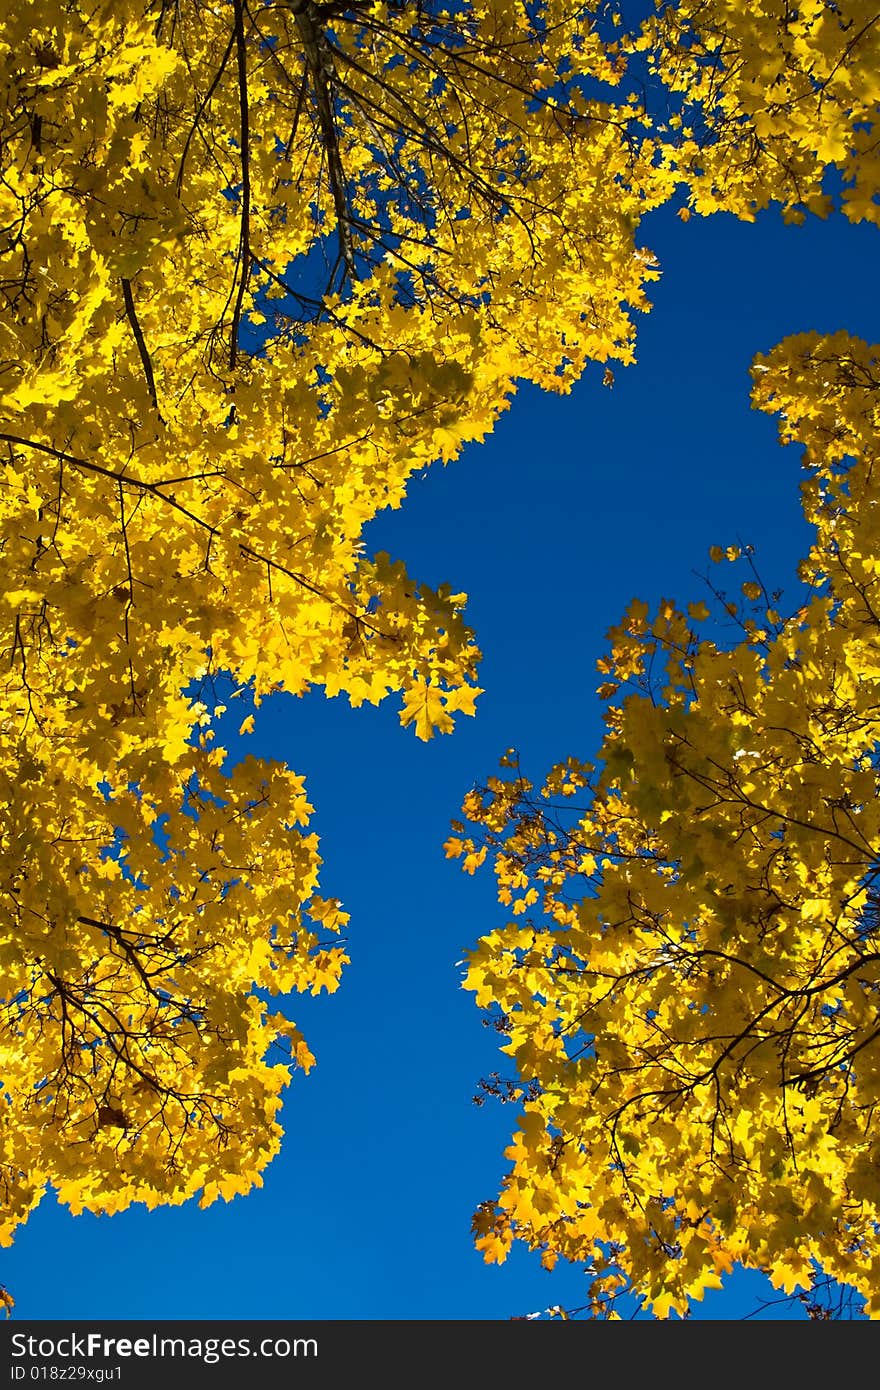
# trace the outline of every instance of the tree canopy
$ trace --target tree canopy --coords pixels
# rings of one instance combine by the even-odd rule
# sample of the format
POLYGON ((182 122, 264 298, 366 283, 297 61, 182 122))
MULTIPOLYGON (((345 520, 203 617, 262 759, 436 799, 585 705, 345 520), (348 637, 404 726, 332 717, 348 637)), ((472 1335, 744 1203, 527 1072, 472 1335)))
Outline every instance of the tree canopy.
MULTIPOLYGON (((794 611, 782 616, 748 549, 712 547, 712 561, 746 568, 737 599, 710 578, 718 619, 738 624, 738 640, 708 635, 709 606, 633 602, 600 664, 608 730, 594 763, 567 757, 535 788, 509 749, 500 774, 469 794, 446 850, 471 874, 489 859, 511 921, 481 937, 464 981, 506 1040, 516 1078, 487 1086, 524 1102, 501 1193, 474 1215, 476 1242, 488 1260, 503 1260, 515 1238, 540 1251, 548 1267, 560 1257, 589 1263, 589 1314, 611 1317, 620 1294, 634 1295, 657 1316, 683 1315, 737 1263, 764 1271, 785 1293, 814 1290, 829 1278, 863 1295, 868 1316, 880 1316, 876 1255, 878 900, 875 536, 878 349, 840 334, 791 337, 754 363, 754 405, 780 415, 782 440, 805 445, 804 509, 817 535, 800 577, 813 593, 794 611)), ((840 207, 849 219, 877 222, 877 15, 836 5, 708 5, 661 7, 633 44, 670 101, 659 156, 688 189, 681 216, 727 210, 747 219, 773 203, 792 221, 840 207)), ((824 1315, 822 1303, 805 1296, 812 1316, 824 1315)))
POLYGON ((841 203, 850 218, 877 220, 877 26, 866 4, 665 6, 643 24, 563 0, 446 4, 128 0, 29 2, 1 21, 0 538, 5 569, 0 731, 3 1007, 0 1241, 8 1241, 49 1184, 72 1209, 108 1210, 247 1192, 279 1146, 281 1089, 312 1057, 293 1021, 271 1010, 268 995, 336 988, 346 960, 341 903, 318 893, 319 854, 303 777, 285 765, 249 758, 230 769, 213 727, 225 705, 240 699, 245 734, 266 694, 320 689, 356 704, 398 698, 402 723, 426 740, 475 708, 478 650, 455 588, 428 589, 387 554, 367 555, 363 528, 383 508, 400 506, 413 473, 485 437, 522 380, 564 392, 588 364, 633 361, 634 321, 658 266, 638 240, 641 218, 673 198, 684 215, 723 208, 747 218, 776 201, 794 218, 841 203))
POLYGON ((248 758, 229 773, 211 725, 228 699, 320 688, 358 704, 399 695, 402 721, 425 740, 474 708, 477 647, 462 617, 463 594, 421 586, 391 557, 364 553, 362 528, 381 508, 400 506, 409 475, 488 431, 519 378, 563 389, 588 358, 631 357, 631 306, 640 307, 653 262, 634 245, 643 158, 601 105, 573 164, 574 119, 539 94, 558 80, 618 75, 585 15, 550 6, 534 19, 510 4, 453 11, 367 5, 120 4, 20 6, 3 19, 3 311, 0 326, 0 441, 5 452, 0 527, 6 578, 1 772, 3 787, 3 1240, 51 1183, 75 1211, 245 1192, 279 1146, 277 1112, 291 1062, 307 1068, 311 1054, 293 1024, 269 1010, 265 994, 335 989, 345 960, 340 903, 317 895, 318 854, 302 777, 283 767, 248 758))
POLYGON ((737 598, 715 581, 720 618, 736 619, 741 639, 729 645, 704 634, 710 609, 635 602, 616 629, 603 668, 608 730, 594 766, 569 757, 535 789, 510 752, 501 773, 464 803, 474 829, 446 846, 473 873, 488 857, 512 922, 485 936, 471 957, 466 985, 495 1016, 528 1097, 501 1197, 477 1214, 478 1243, 490 1258, 502 1258, 515 1236, 554 1258, 592 1259, 594 1308, 604 1310, 621 1287, 643 1296, 656 1314, 682 1313, 737 1262, 765 1271, 786 1292, 809 1287, 814 1266, 861 1291, 877 1315, 878 1131, 878 899, 877 396, 880 349, 840 335, 790 338, 755 365, 755 405, 780 415, 782 439, 805 444, 804 504, 817 536, 801 572, 810 594, 794 613, 781 617, 747 553, 713 548, 712 561, 746 570, 737 598))

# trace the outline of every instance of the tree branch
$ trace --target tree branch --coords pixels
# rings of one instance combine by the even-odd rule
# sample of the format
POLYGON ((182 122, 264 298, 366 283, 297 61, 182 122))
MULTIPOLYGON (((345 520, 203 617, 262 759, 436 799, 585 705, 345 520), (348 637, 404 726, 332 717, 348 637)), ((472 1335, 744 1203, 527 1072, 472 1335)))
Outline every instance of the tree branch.
POLYGON ((145 376, 151 401, 154 407, 158 412, 158 406, 153 367, 142 329, 137 316, 131 286, 130 280, 122 277, 121 283, 126 312, 139 353, 145 376))
POLYGON ((250 223, 251 195, 249 153, 249 115, 247 77, 247 58, 243 11, 241 0, 233 0, 235 41, 237 57, 240 124, 240 153, 242 178, 240 234, 238 256, 238 271, 239 275, 233 312, 230 345, 230 369, 235 370, 238 348, 238 337, 244 296, 250 272, 250 223))

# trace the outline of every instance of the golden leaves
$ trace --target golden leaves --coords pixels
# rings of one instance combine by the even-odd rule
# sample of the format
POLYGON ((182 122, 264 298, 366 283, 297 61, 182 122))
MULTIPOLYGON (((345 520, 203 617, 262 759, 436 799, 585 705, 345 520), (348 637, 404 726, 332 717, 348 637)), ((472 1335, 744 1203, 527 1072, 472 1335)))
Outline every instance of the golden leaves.
MULTIPOLYGON (((376 84, 349 64, 350 118, 340 142, 314 116, 323 99, 349 102, 312 71, 316 100, 305 101, 274 50, 305 52, 295 18, 283 8, 264 12, 242 55, 252 127, 242 141, 242 69, 232 62, 231 11, 208 14, 183 3, 172 26, 146 20, 137 6, 69 7, 49 42, 30 3, 3 17, 0 63, 8 95, 0 195, 9 261, 0 342, 10 368, 0 383, 4 463, 0 527, 5 569, 5 671, 0 688, 0 795, 3 829, 5 1051, 1 1071, 13 1126, 4 1135, 10 1235, 49 1181, 78 1211, 244 1193, 278 1149, 280 1092, 293 1065, 307 1072, 314 1059, 300 1033, 279 1023, 254 992, 335 991, 349 956, 336 939, 349 920, 337 900, 316 895, 319 858, 302 780, 283 768, 246 758, 226 775, 214 725, 224 706, 213 685, 229 676, 239 692, 345 692, 353 704, 402 695, 404 719, 422 739, 474 710, 477 649, 463 618, 464 595, 417 585, 398 562, 363 555, 363 528, 385 506, 399 506, 411 473, 485 435, 508 401, 513 373, 553 374, 571 315, 567 285, 548 286, 544 356, 511 355, 509 330, 527 312, 508 257, 528 258, 529 237, 552 238, 534 217, 524 236, 474 217, 466 232, 454 214, 468 185, 495 199, 498 121, 518 130, 509 158, 539 157, 544 143, 516 97, 486 125, 485 91, 470 96, 481 179, 462 183, 460 150, 394 156, 443 212, 433 246, 404 189, 377 197, 375 144, 362 104, 376 84), (283 277, 335 228, 345 238, 347 195, 353 225, 383 228, 375 244, 363 237, 354 281, 320 286, 316 301, 296 297, 283 277), (484 287, 500 264, 499 295, 491 312, 484 287), (390 246, 410 245, 405 273, 390 246), (304 114, 290 136, 289 101, 304 114)), ((394 117, 399 118, 397 17, 364 15, 342 32, 351 58, 377 63, 394 117)), ((496 94, 535 54, 498 45, 484 79, 496 94)), ((428 47, 405 100, 426 100, 438 59, 457 67, 453 52, 428 47)), ((621 336, 617 301, 596 331, 621 336)), ((558 190, 565 172, 551 161, 547 173, 558 190)))
MULTIPOLYGON (((840 166, 849 216, 875 217, 876 32, 861 0, 843 0, 833 19, 801 8, 781 42, 776 10, 681 4, 652 18, 639 41, 675 110, 663 131, 619 86, 624 54, 603 44, 589 13, 549 0, 538 16, 508 1, 435 14, 360 5, 329 32, 321 6, 265 6, 241 35, 232 8, 177 4, 173 24, 133 3, 67 6, 56 24, 31 0, 6 12, 0 32, 3 284, 0 323, 0 433, 5 451, 0 519, 5 585, 0 692, 5 1127, 6 1240, 49 1182, 77 1210, 233 1196, 255 1183, 281 1142, 276 1117, 290 1065, 312 1065, 306 1041, 267 1012, 261 993, 335 990, 346 962, 339 901, 317 896, 319 857, 303 781, 284 768, 247 758, 227 775, 214 740, 224 678, 255 697, 319 688, 357 704, 401 697, 401 722, 424 741, 475 710, 478 649, 464 619, 464 595, 415 583, 398 561, 364 555, 363 530, 383 508, 400 506, 413 473, 487 435, 522 379, 565 392, 587 364, 633 360, 633 321, 659 268, 634 242, 641 217, 684 185, 694 211, 725 207, 747 217, 770 199, 822 213, 821 160, 840 166), (614 101, 587 95, 607 83, 614 101)), ((665 1191, 658 1138, 632 1113, 610 1137, 589 1120, 578 1144, 556 1143, 593 1094, 645 1069, 658 1089, 706 1060, 701 1024, 717 984, 729 1028, 750 999, 783 1026, 789 992, 807 989, 820 1018, 818 1055, 800 1057, 806 1083, 825 1076, 846 1029, 865 1029, 873 977, 829 983, 830 960, 814 944, 829 920, 851 932, 861 837, 833 864, 815 847, 824 832, 875 834, 870 758, 875 534, 871 509, 849 510, 835 468, 861 445, 876 361, 860 347, 803 339, 768 363, 755 402, 783 411, 789 437, 801 431, 817 469, 807 501, 821 537, 810 563, 819 606, 734 658, 697 639, 673 604, 635 605, 612 637, 602 691, 613 703, 602 772, 560 764, 532 806, 527 782, 495 780, 466 804, 491 843, 509 836, 494 868, 514 925, 475 954, 468 977, 480 1000, 510 1005, 510 1050, 544 1087, 510 1221, 494 1212, 479 1237, 500 1258, 518 1220, 548 1247, 621 1230, 632 1253, 650 1183, 665 1191), (834 528, 853 557, 849 587, 834 562, 834 528), (547 822, 555 798, 572 807, 571 834, 547 822), (821 590, 837 584, 847 625, 833 620, 821 590), (767 742, 766 729, 796 704, 785 739, 767 742), (761 947, 736 939, 743 923, 759 923, 761 947), (793 860, 811 871, 788 899, 793 860), (591 889, 573 904, 564 891, 570 879, 591 889)), ((781 1118, 762 1095, 778 1061, 765 1036, 731 1044, 720 1077, 764 1129, 781 1118)), ((705 1145, 707 1102, 702 1081, 667 1106, 705 1145)), ((680 1308, 701 1267, 688 1253, 677 1288, 657 1291, 658 1307, 680 1308)), ((489 849, 461 832, 447 847, 473 873, 489 849)), ((692 1201, 713 1195, 700 1144, 692 1201)), ((873 487, 867 454, 852 495, 873 487)))
POLYGON ((801 6, 796 14, 783 13, 774 5, 695 4, 684 0, 648 20, 635 47, 648 51, 656 79, 666 88, 672 116, 660 138, 664 159, 689 191, 689 205, 678 216, 727 210, 748 221, 771 202, 780 203, 787 221, 802 221, 806 210, 823 217, 837 204, 851 220, 880 221, 880 170, 874 152, 879 94, 880 46, 874 14, 866 0, 846 0, 832 12, 801 6), (843 192, 834 199, 823 188, 827 169, 838 170, 843 192))
MULTIPOLYGON (((877 1285, 873 1250, 880 1221, 875 1110, 880 1084, 876 1053, 877 909, 873 888, 880 823, 877 759, 879 570, 869 562, 879 549, 877 349, 842 335, 789 338, 757 364, 755 403, 784 417, 784 436, 807 445, 804 505, 817 527, 808 563, 815 598, 755 644, 750 634, 724 648, 692 634, 669 600, 653 616, 636 602, 615 630, 602 670, 628 682, 593 772, 584 768, 576 807, 567 813, 559 767, 535 790, 508 753, 501 774, 466 799, 470 836, 461 824, 446 849, 469 869, 490 861, 512 920, 484 937, 469 958, 465 986, 498 1022, 522 1086, 536 1087, 508 1156, 512 1164, 499 1201, 507 1220, 480 1219, 478 1246, 496 1260, 512 1238, 571 1260, 596 1260, 596 1240, 614 1245, 613 1274, 598 1259, 590 1296, 603 1316, 623 1289, 639 1295, 658 1317, 681 1315, 737 1263, 765 1271, 785 1294, 808 1289, 821 1273, 870 1297, 877 1285), (528 930, 516 919, 526 903, 531 909, 528 930)), ((711 557, 754 570, 749 548, 718 548, 711 557)), ((750 576, 740 587, 750 603, 765 601, 762 583, 750 576)), ((709 606, 693 606, 690 617, 705 623, 709 606)))
POLYGON ((405 693, 400 723, 404 726, 414 723, 417 737, 426 742, 436 732, 447 733, 452 731, 453 725, 451 714, 455 709, 473 716, 475 699, 482 691, 475 687, 462 687, 457 690, 445 691, 424 681, 418 681, 415 686, 405 693))

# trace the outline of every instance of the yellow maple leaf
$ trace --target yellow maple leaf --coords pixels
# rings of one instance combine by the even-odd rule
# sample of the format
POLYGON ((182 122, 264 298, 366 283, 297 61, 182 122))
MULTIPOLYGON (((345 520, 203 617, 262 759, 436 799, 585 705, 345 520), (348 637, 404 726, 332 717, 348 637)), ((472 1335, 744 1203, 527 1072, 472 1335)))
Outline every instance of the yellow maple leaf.
POLYGON ((452 732, 453 720, 445 708, 444 693, 437 687, 420 681, 404 695, 403 708, 400 718, 401 725, 406 726, 414 722, 416 735, 421 741, 427 741, 432 737, 435 731, 452 732))

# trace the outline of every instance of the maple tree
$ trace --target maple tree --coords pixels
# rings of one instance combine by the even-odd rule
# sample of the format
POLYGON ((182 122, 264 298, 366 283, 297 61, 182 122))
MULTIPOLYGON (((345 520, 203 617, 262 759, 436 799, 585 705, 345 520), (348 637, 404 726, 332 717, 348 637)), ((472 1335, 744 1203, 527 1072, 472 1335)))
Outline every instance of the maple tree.
POLYGON ((622 1291, 640 1296, 656 1315, 682 1314, 737 1263, 763 1271, 787 1294, 827 1276, 863 1294, 870 1317, 880 1314, 877 1247, 880 1054, 876 1004, 880 990, 878 584, 878 402, 880 349, 841 334, 790 337, 754 364, 754 405, 779 415, 781 440, 804 444, 804 509, 816 539, 799 572, 809 596, 783 618, 745 550, 712 548, 712 561, 746 568, 737 600, 721 580, 710 580, 724 619, 738 622, 739 641, 718 641, 706 630, 709 607, 633 602, 600 663, 608 729, 594 765, 569 757, 536 789, 509 752, 501 773, 465 799, 470 834, 461 823, 446 848, 470 873, 489 860, 512 920, 484 936, 470 958, 466 984, 504 1035, 525 1104, 502 1193, 475 1215, 477 1243, 488 1259, 503 1259, 515 1237, 540 1250, 549 1266, 559 1257, 592 1262, 591 1312, 606 1315, 622 1291))
POLYGON ((463 617, 464 595, 419 584, 390 556, 365 554, 363 528, 381 508, 400 506, 412 473, 486 435, 522 380, 564 392, 588 363, 633 360, 633 319, 658 268, 636 241, 640 217, 684 188, 698 212, 723 203, 746 216, 768 196, 821 211, 816 184, 835 163, 857 188, 850 215, 870 216, 876 179, 869 72, 875 30, 858 4, 785 18, 784 100, 762 112, 753 101, 776 11, 679 6, 637 32, 590 6, 498 0, 469 4, 112 0, 24 1, 1 21, 0 535, 5 571, 0 727, 3 1018, 0 1242, 7 1242, 49 1184, 76 1211, 230 1196, 252 1187, 281 1142, 277 1114, 291 1065, 310 1066, 308 1044, 265 995, 336 988, 345 960, 340 903, 317 894, 320 860, 303 779, 282 765, 248 758, 229 771, 214 728, 225 704, 318 688, 358 704, 399 697, 402 722, 426 739, 474 708, 477 648, 463 617), (716 36, 727 34, 749 57, 721 84, 716 36), (780 194, 777 167, 797 109, 796 168, 780 194), (647 63, 664 118, 624 78, 647 63), (838 144, 813 148, 833 97, 838 144), (749 151, 734 181, 729 151, 749 151))
POLYGON ((229 771, 214 725, 228 701, 319 688, 357 704, 396 695, 420 739, 473 712, 477 647, 462 617, 463 595, 418 585, 397 561, 364 553, 363 526, 382 508, 400 506, 410 474, 488 431, 522 378, 564 391, 589 359, 632 358, 632 317, 655 266, 633 241, 640 210, 662 197, 647 150, 584 84, 615 85, 623 70, 582 13, 551 0, 529 13, 506 1, 469 7, 183 0, 13 6, 0 29, 3 277, 0 283, 0 535, 5 571, 0 727, 3 1017, 0 1242, 7 1242, 49 1184, 75 1212, 227 1196, 248 1190, 279 1146, 278 1110, 291 1065, 310 1066, 308 1044, 266 995, 335 989, 345 960, 340 903, 317 894, 319 854, 302 777, 283 766, 248 757, 229 771))
MULTIPOLYGON (((829 1316, 839 1287, 864 1295, 869 1316, 880 1315, 872 1245, 877 1230, 874 1108, 876 849, 873 805, 876 730, 873 724, 871 470, 876 431, 876 350, 838 337, 790 339, 757 365, 756 404, 781 412, 786 437, 803 440, 812 477, 805 504, 819 531, 804 577, 817 591, 810 605, 783 621, 755 571, 745 581, 741 644, 727 650, 698 635, 672 604, 635 604, 614 638, 600 695, 616 699, 596 766, 568 758, 535 790, 508 753, 502 775, 470 794, 446 851, 472 873, 489 857, 514 920, 480 939, 465 980, 506 1040, 517 1076, 483 1083, 487 1092, 525 1104, 502 1193, 474 1216, 476 1242, 487 1260, 502 1260, 517 1237, 540 1251, 550 1267, 561 1256, 590 1263, 589 1316, 613 1316, 618 1296, 633 1293, 657 1315, 680 1314, 737 1263, 764 1270, 787 1294, 802 1290, 809 1317, 829 1316)), ((880 62, 878 16, 868 4, 686 2, 657 10, 619 43, 642 78, 645 119, 655 162, 684 197, 679 216, 727 211, 749 221, 772 203, 792 222, 839 207, 851 221, 880 221, 880 171, 876 139, 880 62)), ((710 616, 700 604, 690 621, 710 616)))

